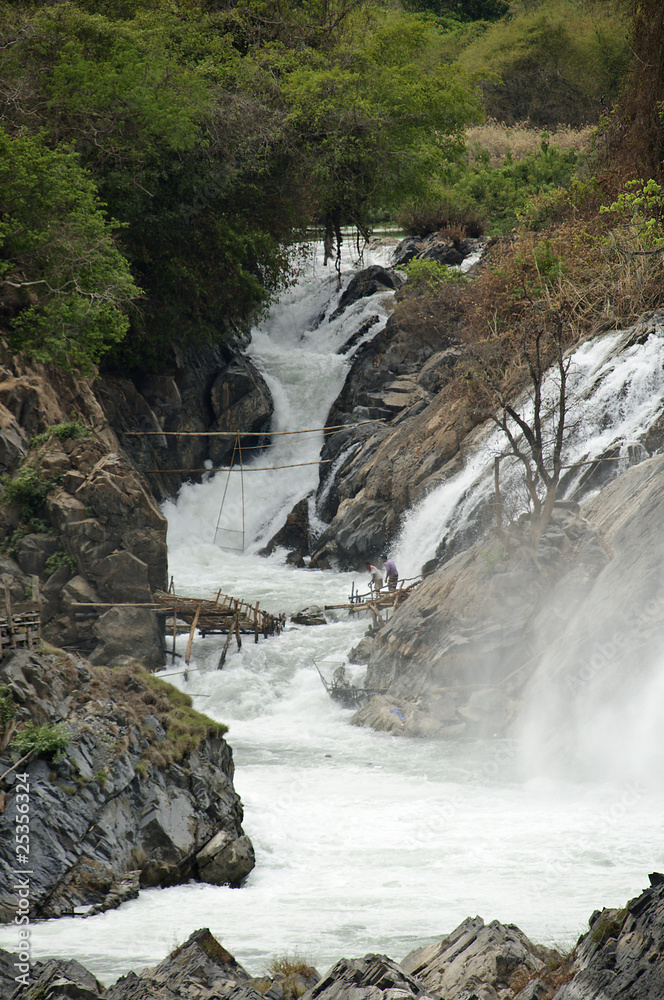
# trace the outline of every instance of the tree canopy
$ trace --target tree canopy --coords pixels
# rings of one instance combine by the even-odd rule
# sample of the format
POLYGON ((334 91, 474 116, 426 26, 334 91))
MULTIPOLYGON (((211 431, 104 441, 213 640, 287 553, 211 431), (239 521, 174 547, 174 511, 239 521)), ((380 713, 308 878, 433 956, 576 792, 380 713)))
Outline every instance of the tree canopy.
POLYGON ((308 225, 324 222, 331 235, 347 222, 366 228, 376 214, 424 191, 431 170, 458 152, 465 124, 482 113, 471 81, 444 68, 439 55, 443 31, 435 19, 369 0, 244 0, 232 7, 212 0, 65 0, 48 4, 21 0, 0 5, 0 103, 8 165, 2 174, 2 280, 19 267, 21 288, 35 292, 12 320, 12 337, 35 356, 86 368, 109 351, 125 365, 157 364, 169 343, 195 338, 219 338, 260 309, 290 276, 292 242, 308 225), (55 227, 71 250, 75 237, 97 247, 92 256, 60 253, 16 248, 23 210, 29 202, 33 235, 55 227), (19 158, 26 195, 21 194, 10 165, 19 158))

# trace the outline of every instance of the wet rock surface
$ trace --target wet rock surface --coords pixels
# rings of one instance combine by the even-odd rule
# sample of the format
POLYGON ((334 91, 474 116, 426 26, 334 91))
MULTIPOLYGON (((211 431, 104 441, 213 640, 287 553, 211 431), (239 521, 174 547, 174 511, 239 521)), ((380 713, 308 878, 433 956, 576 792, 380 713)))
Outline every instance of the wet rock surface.
POLYGON ((288 1000, 296 995, 304 1000, 561 1000, 656 1000, 664 994, 664 967, 661 958, 664 941, 664 876, 652 873, 651 886, 621 909, 596 911, 590 918, 588 932, 580 938, 572 954, 561 956, 556 950, 533 944, 517 926, 494 920, 487 924, 480 916, 466 918, 457 928, 434 943, 415 949, 399 963, 384 954, 370 954, 354 959, 341 959, 322 976, 301 962, 254 979, 206 928, 196 931, 159 964, 136 973, 131 972, 106 989, 76 961, 36 962, 29 972, 28 985, 16 987, 15 955, 0 950, 0 998, 92 1000, 102 995, 110 1000, 210 1000, 231 997, 235 1000, 288 1000))
POLYGON ((106 418, 117 434, 119 442, 136 469, 146 473, 152 493, 159 501, 174 496, 184 481, 199 481, 206 462, 224 464, 230 461, 239 431, 242 446, 260 444, 262 437, 243 438, 242 433, 268 433, 273 404, 269 390, 262 376, 250 360, 241 353, 241 342, 231 344, 188 346, 175 351, 164 361, 163 372, 153 375, 137 375, 133 380, 123 376, 106 374, 95 386, 95 391, 106 418), (220 437, 199 435, 194 432, 232 432, 220 437), (184 436, 167 436, 161 432, 182 431, 184 436), (144 436, 135 432, 151 432, 144 436))
POLYGON ((322 458, 333 464, 335 480, 322 479, 317 498, 317 514, 329 524, 315 541, 312 552, 312 567, 354 569, 373 559, 396 536, 403 513, 453 470, 461 442, 474 426, 474 420, 463 401, 450 402, 440 393, 463 354, 455 339, 463 314, 460 301, 457 308, 451 308, 442 329, 423 334, 421 325, 393 315, 382 330, 358 349, 343 388, 329 414, 322 458))
MULTIPOLYGON (((0 664, 0 683, 15 705, 12 726, 28 720, 38 725, 58 725, 69 741, 60 754, 34 754, 18 768, 30 788, 31 801, 39 804, 31 816, 30 917, 46 918, 81 912, 101 912, 137 895, 138 887, 170 885, 191 879, 238 886, 254 866, 253 846, 242 830, 242 806, 233 786, 233 756, 219 725, 192 711, 187 697, 142 670, 136 660, 112 670, 57 651, 47 655, 25 650, 4 658, 0 664)), ((14 921, 17 903, 12 872, 16 864, 13 831, 16 821, 19 784, 10 759, 0 753, 0 773, 4 773, 4 811, 0 812, 0 921, 14 921)))
POLYGON ((503 534, 488 534, 482 542, 455 556, 424 580, 373 637, 364 686, 384 692, 356 713, 352 722, 403 735, 449 738, 506 735, 518 718, 525 687, 544 653, 576 610, 579 600, 611 558, 595 528, 574 509, 563 508, 555 511, 536 552, 530 546, 528 521, 503 534))

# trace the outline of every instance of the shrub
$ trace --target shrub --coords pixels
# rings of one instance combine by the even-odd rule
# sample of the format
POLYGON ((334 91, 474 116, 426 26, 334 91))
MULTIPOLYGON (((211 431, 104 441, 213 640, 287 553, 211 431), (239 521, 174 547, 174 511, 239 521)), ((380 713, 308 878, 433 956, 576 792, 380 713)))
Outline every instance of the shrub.
POLYGON ((283 1000, 298 1000, 306 991, 311 981, 318 979, 317 971, 312 966, 297 955, 273 959, 268 966, 268 973, 273 979, 277 980, 283 991, 283 1000))
POLYGON ((72 572, 76 571, 77 566, 75 558, 66 552, 61 548, 48 557, 44 565, 45 571, 49 576, 58 570, 61 566, 67 566, 72 572))
POLYGON ((29 722, 13 736, 11 743, 12 748, 22 757, 30 753, 42 754, 50 758, 55 757, 62 753, 69 743, 69 735, 65 724, 50 724, 38 725, 33 722, 29 722))
POLYGON ((426 291, 431 293, 437 291, 441 285, 452 282, 461 283, 467 280, 465 276, 457 270, 453 270, 446 265, 435 261, 423 259, 412 259, 404 268, 410 287, 426 291))
POLYGON ((76 152, 64 145, 52 151, 41 136, 11 135, 0 128, 0 183, 8 210, 0 218, 0 278, 17 289, 23 300, 19 313, 10 321, 9 346, 34 359, 91 374, 100 357, 123 338, 130 323, 123 311, 139 293, 125 260, 113 241, 112 226, 107 223, 94 183, 80 165, 76 152))
POLYGON ((91 434, 91 430, 77 420, 73 420, 51 426, 44 431, 34 436, 31 440, 31 447, 36 447, 48 440, 55 438, 60 441, 71 439, 77 439, 89 437, 91 434))
POLYGON ((539 151, 528 153, 521 159, 515 160, 508 150, 502 164, 493 168, 488 150, 475 148, 470 162, 451 165, 441 174, 441 183, 445 185, 448 200, 457 205, 460 213, 486 217, 490 221, 487 229, 490 234, 503 233, 515 227, 520 216, 527 211, 531 198, 566 188, 571 184, 578 158, 577 150, 570 147, 562 149, 550 143, 548 134, 541 132, 539 151))
POLYGON ((4 503, 17 504, 20 508, 22 517, 29 520, 39 513, 52 487, 52 483, 46 479, 38 468, 30 465, 24 465, 13 478, 5 481, 2 486, 1 496, 4 503))
POLYGON ((410 202, 401 207, 397 215, 397 221, 400 227, 412 235, 424 237, 432 233, 449 230, 461 230, 462 236, 474 238, 482 235, 486 228, 486 217, 471 208, 466 209, 450 200, 441 200, 410 202))

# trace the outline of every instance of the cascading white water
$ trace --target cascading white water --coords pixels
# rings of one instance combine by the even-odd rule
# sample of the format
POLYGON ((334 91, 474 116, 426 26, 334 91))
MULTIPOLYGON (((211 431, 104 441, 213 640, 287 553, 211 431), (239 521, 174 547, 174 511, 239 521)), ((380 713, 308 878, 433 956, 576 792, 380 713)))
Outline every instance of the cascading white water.
MULTIPOLYGON (((622 351, 617 350, 625 335, 619 332, 584 343, 572 355, 568 372, 566 432, 562 464, 573 467, 578 463, 578 471, 570 476, 564 496, 574 497, 588 459, 602 455, 607 450, 635 441, 662 411, 664 404, 664 328, 659 327, 644 340, 622 351)), ((507 440, 499 427, 480 428, 474 447, 466 457, 462 470, 434 491, 404 519, 400 537, 393 551, 404 576, 415 576, 426 561, 433 557, 442 537, 465 522, 474 508, 491 494, 494 488, 493 459, 506 451, 507 440)), ((501 464, 502 493, 507 497, 515 497, 518 504, 519 482, 523 480, 521 465, 514 460, 501 464)), ((543 397, 557 398, 555 370, 544 380, 543 397)), ((530 420, 532 405, 525 396, 520 410, 530 420)))
MULTIPOLYGON (((664 865, 661 829, 664 816, 664 791, 634 783, 622 785, 522 777, 516 748, 510 744, 397 739, 348 725, 350 713, 328 700, 313 661, 328 675, 363 634, 367 623, 342 617, 321 628, 290 627, 280 636, 230 652, 223 671, 216 671, 220 640, 196 640, 187 681, 178 663, 165 669, 171 680, 194 697, 195 707, 228 724, 236 765, 235 785, 245 805, 245 829, 256 847, 257 866, 241 890, 197 884, 147 892, 120 909, 87 919, 69 918, 33 926, 32 956, 76 957, 107 983, 126 971, 156 962, 198 927, 207 926, 252 974, 261 974, 271 956, 297 953, 323 971, 336 960, 378 950, 399 960, 413 947, 448 933, 469 914, 516 923, 536 942, 571 946, 596 907, 622 905, 647 883, 647 873, 664 865)), ((254 554, 283 519, 286 509, 316 486, 317 468, 311 466, 245 474, 247 551, 230 551, 211 544, 226 480, 221 476, 183 488, 176 503, 168 504, 170 569, 180 593, 206 595, 219 589, 260 603, 265 610, 291 612, 310 604, 342 603, 358 575, 287 568, 280 552, 265 560, 254 554)), ((279 430, 321 426, 349 363, 334 352, 368 315, 385 309, 366 299, 337 323, 315 323, 328 299, 337 297, 333 280, 317 265, 324 289, 305 280, 289 292, 255 336, 251 352, 267 377, 277 404, 275 423, 279 430)), ((437 541, 452 508, 479 475, 481 463, 471 459, 463 478, 428 498, 407 524, 398 554, 408 569, 407 537, 420 518, 436 522, 437 541)), ((318 457, 320 434, 306 443, 284 436, 270 453, 256 457, 255 465, 286 465, 318 457)), ((222 524, 234 530, 241 507, 237 478, 230 482, 222 524)), ((611 371, 597 354, 588 363, 608 390, 611 371)), ((661 367, 634 349, 632 373, 661 367)), ((0 947, 15 946, 15 928, 0 929, 0 947)), ((591 436, 600 436, 614 420, 597 415, 591 436)), ((413 541, 417 570, 429 550, 413 541)), ((624 391, 624 420, 628 422, 628 391, 624 391)), ((626 386, 637 384, 635 375, 621 379, 626 386)), ((609 398, 621 396, 614 384, 609 398)))

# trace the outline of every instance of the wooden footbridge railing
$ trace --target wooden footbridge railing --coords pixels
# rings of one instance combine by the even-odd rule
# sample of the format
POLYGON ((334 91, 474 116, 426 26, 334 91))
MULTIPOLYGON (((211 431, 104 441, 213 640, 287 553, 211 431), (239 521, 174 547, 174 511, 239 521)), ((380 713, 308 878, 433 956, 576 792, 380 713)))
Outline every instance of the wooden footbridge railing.
POLYGON ((411 594, 421 581, 420 577, 408 580, 401 580, 393 590, 386 586, 377 591, 373 590, 363 593, 355 590, 354 583, 349 598, 348 603, 336 605, 325 605, 325 610, 349 610, 352 614, 362 611, 370 611, 375 624, 381 624, 385 622, 380 611, 394 609, 411 594))

